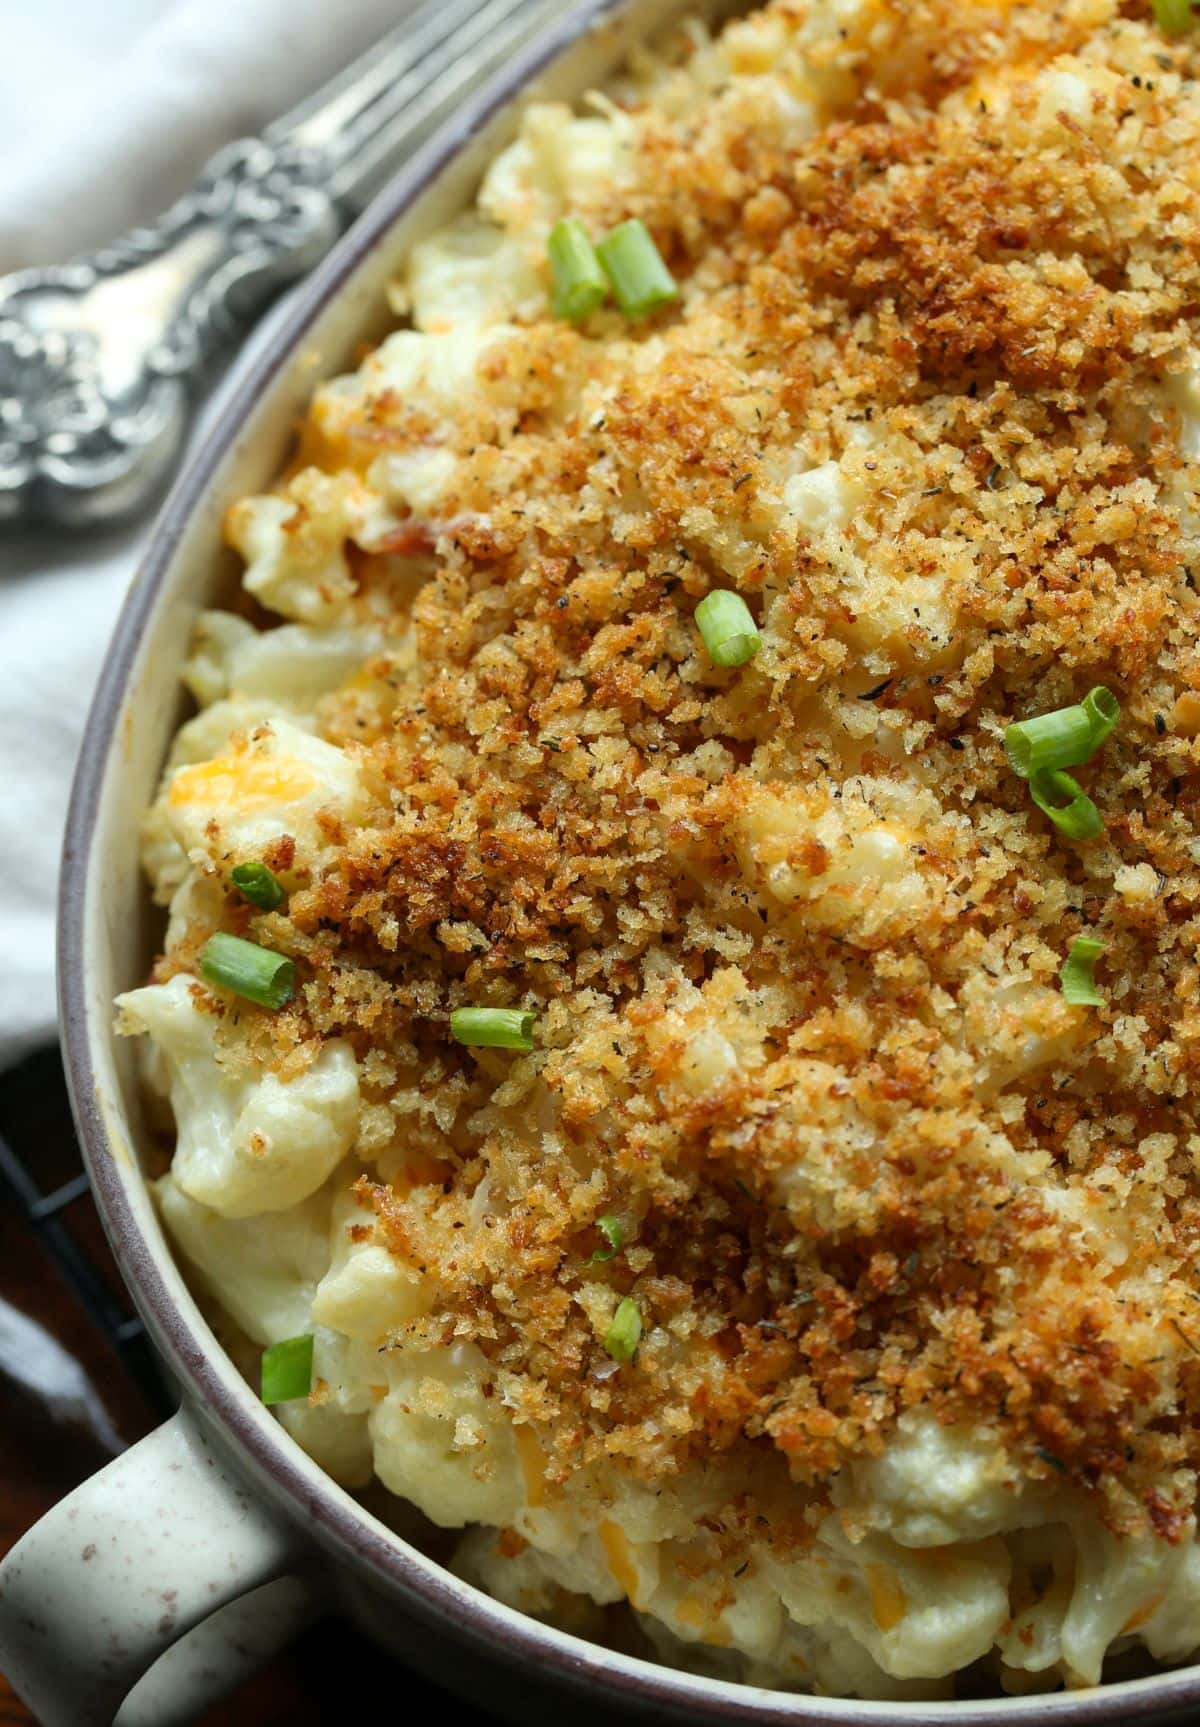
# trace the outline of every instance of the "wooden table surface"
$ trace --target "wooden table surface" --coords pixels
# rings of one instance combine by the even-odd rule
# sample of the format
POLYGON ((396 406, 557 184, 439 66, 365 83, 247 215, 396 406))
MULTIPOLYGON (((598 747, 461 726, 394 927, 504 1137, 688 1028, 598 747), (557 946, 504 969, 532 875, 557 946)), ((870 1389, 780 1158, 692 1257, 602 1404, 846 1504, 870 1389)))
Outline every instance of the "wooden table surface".
MULTIPOLYGON (((401 1669, 349 1627, 331 1620, 308 1631, 299 1643, 203 1718, 202 1727, 305 1727, 340 1720, 351 1680, 356 1712, 373 1717, 372 1704, 399 1711, 407 1723, 446 1722, 448 1712, 458 1727, 491 1727, 493 1721, 401 1669)), ((43 1327, 85 1371, 122 1442, 131 1443, 156 1425, 160 1416, 121 1358, 62 1277, 4 1182, 0 1180, 0 1300, 43 1327)), ((30 1394, 0 1360, 0 1556, 40 1515, 112 1454, 96 1431, 77 1421, 65 1421, 41 1398, 30 1394)), ((0 1078, 0 1133, 18 1152, 44 1194, 77 1172, 78 1162, 57 1052, 46 1052, 0 1078)), ((100 1268, 113 1297, 129 1307, 89 1196, 84 1196, 62 1213, 63 1223, 92 1264, 100 1268)), ((0 1725, 29 1727, 33 1719, 0 1675, 0 1725)))

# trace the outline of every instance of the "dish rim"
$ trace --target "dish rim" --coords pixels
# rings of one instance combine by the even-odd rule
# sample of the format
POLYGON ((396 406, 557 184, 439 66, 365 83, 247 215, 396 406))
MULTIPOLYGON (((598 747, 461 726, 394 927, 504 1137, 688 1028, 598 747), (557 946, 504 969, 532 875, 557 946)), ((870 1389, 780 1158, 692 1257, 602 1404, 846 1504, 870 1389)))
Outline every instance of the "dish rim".
POLYGON ((63 1056, 83 1157, 104 1228, 134 1302, 189 1401, 218 1430, 239 1467, 337 1562, 403 1602, 424 1621, 464 1641, 476 1656, 511 1667, 523 1663, 592 1701, 653 1711, 658 1719, 683 1718, 748 1726, 785 1720, 833 1727, 1100 1727, 1161 1722, 1200 1706, 1200 1664, 1077 1693, 939 1703, 874 1702, 810 1697, 686 1673, 558 1631, 475 1590, 375 1520, 304 1455, 277 1422, 254 1419, 262 1411, 240 1376, 233 1385, 170 1292, 160 1264, 160 1247, 146 1234, 132 1204, 122 1168, 105 1124, 93 1043, 110 1029, 93 1025, 86 984, 97 832, 105 786, 126 716, 125 699, 144 635, 159 606, 171 600, 175 555, 254 404, 296 360, 309 329, 369 255, 478 132, 587 31, 639 8, 639 0, 573 0, 559 20, 483 85, 384 186, 315 271, 260 351, 236 367, 220 410, 174 484, 159 515, 116 624, 85 726, 65 827, 58 909, 58 993, 63 1056))

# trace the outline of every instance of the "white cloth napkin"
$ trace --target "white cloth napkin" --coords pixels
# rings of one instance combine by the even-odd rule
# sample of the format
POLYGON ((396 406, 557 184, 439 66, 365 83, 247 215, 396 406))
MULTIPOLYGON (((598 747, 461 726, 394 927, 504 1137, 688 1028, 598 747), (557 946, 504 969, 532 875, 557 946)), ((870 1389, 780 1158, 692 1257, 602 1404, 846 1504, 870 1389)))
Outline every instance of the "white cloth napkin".
MULTIPOLYGON (((263 125, 404 17, 411 0, 192 0, 40 0, 36 8, 6 8, 0 79, 0 271, 64 259, 153 216, 181 192, 220 143, 263 125)), ((117 610, 146 538, 148 525, 74 536, 0 529, 0 1062, 3 1066, 54 1035, 54 918, 58 853, 71 776, 90 696, 117 610)))

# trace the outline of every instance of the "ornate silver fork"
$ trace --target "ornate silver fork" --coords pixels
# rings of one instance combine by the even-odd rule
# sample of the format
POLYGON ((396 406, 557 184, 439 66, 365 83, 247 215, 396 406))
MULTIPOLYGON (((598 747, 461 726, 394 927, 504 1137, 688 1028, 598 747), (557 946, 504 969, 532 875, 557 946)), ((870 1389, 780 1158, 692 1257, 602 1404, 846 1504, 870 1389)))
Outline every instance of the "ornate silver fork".
POLYGON ((0 276, 0 522, 37 516, 80 527, 131 514, 153 497, 177 459, 197 386, 249 321, 281 287, 309 271, 391 171, 480 78, 520 47, 561 5, 561 0, 424 0, 390 36, 258 136, 233 142, 209 161, 195 187, 156 221, 73 263, 0 276))

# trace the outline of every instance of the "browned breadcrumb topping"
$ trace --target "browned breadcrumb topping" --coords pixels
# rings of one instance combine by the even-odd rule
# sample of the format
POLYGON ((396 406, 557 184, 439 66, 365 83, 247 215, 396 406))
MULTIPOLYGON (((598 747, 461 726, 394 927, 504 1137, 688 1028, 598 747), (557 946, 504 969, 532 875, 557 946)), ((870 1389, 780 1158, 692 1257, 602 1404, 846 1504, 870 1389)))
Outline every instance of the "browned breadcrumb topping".
MULTIPOLYGON (((321 709, 321 732, 362 758, 376 809, 360 830, 326 824, 334 861, 269 919, 229 903, 229 924, 296 956, 303 984, 291 1009, 251 1018, 256 1057, 294 1070, 333 1034, 353 1040, 365 1078, 362 1182, 394 1250, 435 1280, 437 1301, 404 1342, 473 1340, 544 1455, 547 1488, 601 1459, 651 1483, 722 1454, 750 1483, 714 1527, 741 1528, 772 1498, 773 1540, 799 1539, 837 1470, 880 1451, 906 1409, 993 1430, 1030 1475, 1088 1491, 1112 1528, 1183 1534, 1200 1456, 1200 1127, 1191 1076, 1200 1070, 1200 626, 1193 574, 1200 557, 1175 391, 1200 321, 1200 118, 1195 47, 1157 34, 1145 6, 881 4, 837 118, 806 143, 787 143, 753 100, 646 118, 633 181, 584 211, 593 226, 641 215, 685 289, 681 304, 631 333, 609 312, 583 330, 535 321, 482 363, 504 375, 504 407, 472 405, 453 432, 460 463, 452 507, 353 563, 362 590, 399 593, 390 555, 427 556, 424 585, 394 601, 399 651, 321 709), (1102 681, 1123 704, 1119 730, 1081 778, 1108 824, 1101 840, 1071 845, 1038 812, 1004 761, 1003 725, 1075 699, 1102 681), (731 673, 707 662, 691 614, 713 586, 739 588, 764 630, 759 658, 731 673), (452 1007, 524 1005, 540 1015, 533 1056, 462 1049, 447 1034, 452 1007), (788 475, 833 460, 852 492, 850 520, 828 528, 780 505, 788 475), (1055 984, 1063 955, 1082 931, 1105 942, 1102 1009, 1066 1007, 1055 984), (630 1295, 645 1319, 637 1361, 611 1372, 602 1339, 618 1298, 630 1295), (1066 53, 1096 74, 1091 113, 1056 110, 1046 68, 1066 53), (620 1218, 625 1245, 602 1262, 604 1214, 620 1218), (898 872, 870 848, 882 829, 904 857, 898 872)), ((339 422, 306 428, 305 459, 363 471, 379 452, 442 436, 421 408, 384 393, 339 422)), ((159 973, 188 966, 205 931, 194 929, 159 973)), ((807 8, 781 3, 768 11, 796 29, 807 8)))

